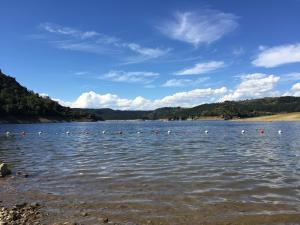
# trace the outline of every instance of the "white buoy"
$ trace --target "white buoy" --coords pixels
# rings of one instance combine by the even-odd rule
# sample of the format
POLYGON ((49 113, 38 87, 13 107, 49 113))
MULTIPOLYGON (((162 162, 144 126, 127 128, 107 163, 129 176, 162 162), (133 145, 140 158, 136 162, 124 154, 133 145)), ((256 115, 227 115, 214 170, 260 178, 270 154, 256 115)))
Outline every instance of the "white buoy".
POLYGON ((241 134, 244 134, 245 132, 245 130, 243 130, 242 129, 241 134))
POLYGON ((102 134, 105 134, 107 132, 104 130, 103 129, 102 134))
POLYGON ((10 136, 10 132, 8 130, 6 133, 6 136, 10 136))
POLYGON ((171 130, 168 130, 167 133, 170 134, 171 134, 171 130))
POLYGON ((208 130, 205 130, 205 133, 208 134, 208 130))
POLYGON ((39 130, 38 135, 42 135, 42 131, 40 131, 39 130))
POLYGON ((282 130, 278 130, 278 134, 282 134, 282 130))
POLYGON ((71 133, 68 131, 65 133, 68 135, 71 133))
POLYGON ((141 134, 141 132, 139 131, 137 131, 137 134, 141 134))

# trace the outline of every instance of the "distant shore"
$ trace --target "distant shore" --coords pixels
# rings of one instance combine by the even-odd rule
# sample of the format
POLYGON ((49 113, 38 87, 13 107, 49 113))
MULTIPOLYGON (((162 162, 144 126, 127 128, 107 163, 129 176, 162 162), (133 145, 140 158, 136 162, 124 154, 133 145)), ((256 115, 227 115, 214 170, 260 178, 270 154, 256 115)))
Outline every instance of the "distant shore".
MULTIPOLYGON (((7 118, 0 118, 0 124, 19 124, 40 123, 53 123, 74 122, 96 122, 94 121, 85 119, 77 120, 70 120, 70 121, 55 117, 56 118, 31 117, 33 118, 22 118, 11 117, 7 118)), ((236 118, 229 120, 225 120, 228 121, 252 122, 271 122, 280 121, 285 122, 283 121, 290 122, 300 122, 300 112, 297 112, 293 113, 282 113, 274 115, 266 116, 262 116, 247 118, 236 118)), ((199 117, 195 119, 191 120, 192 121, 225 121, 224 118, 217 116, 207 116, 203 117, 199 117)), ((109 121, 143 121, 139 119, 135 119, 137 120, 106 120, 109 121)), ((169 121, 166 119, 158 119, 158 121, 169 121)))

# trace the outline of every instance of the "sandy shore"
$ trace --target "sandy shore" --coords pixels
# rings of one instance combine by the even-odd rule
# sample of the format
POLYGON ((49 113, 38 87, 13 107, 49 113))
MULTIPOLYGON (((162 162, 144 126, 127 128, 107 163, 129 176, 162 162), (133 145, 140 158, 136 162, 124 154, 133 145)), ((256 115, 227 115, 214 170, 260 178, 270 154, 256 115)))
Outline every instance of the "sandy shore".
POLYGON ((266 122, 281 121, 300 122, 300 112, 296 112, 294 113, 290 113, 278 114, 269 116, 265 116, 250 118, 240 119, 236 119, 232 121, 239 121, 256 122, 266 122))

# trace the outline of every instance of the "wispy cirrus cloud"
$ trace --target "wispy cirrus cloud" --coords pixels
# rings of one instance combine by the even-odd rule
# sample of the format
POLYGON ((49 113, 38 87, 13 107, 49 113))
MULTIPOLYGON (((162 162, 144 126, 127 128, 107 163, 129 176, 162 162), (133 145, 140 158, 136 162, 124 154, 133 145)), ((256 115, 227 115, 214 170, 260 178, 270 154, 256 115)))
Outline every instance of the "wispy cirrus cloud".
POLYGON ((202 44, 209 44, 218 40, 238 27, 237 16, 233 15, 233 14, 221 12, 216 10, 204 9, 206 10, 196 11, 179 12, 175 13, 174 18, 164 22, 158 29, 167 36, 173 39, 185 42, 193 45, 197 47, 202 44))
POLYGON ((294 72, 292 73, 284 74, 281 76, 281 80, 284 81, 296 81, 300 80, 300 72, 294 72))
POLYGON ((210 79, 209 77, 202 77, 195 80, 189 79, 173 79, 167 80, 163 85, 162 83, 162 87, 179 87, 194 86, 198 85, 210 79))
POLYGON ((260 47, 260 52, 252 62, 253 65, 259 67, 271 68, 287 64, 300 62, 300 43, 295 44, 283 45, 282 45, 269 48, 265 47, 260 47))
MULTIPOLYGON (((78 51, 93 53, 98 54, 119 54, 131 52, 133 54, 138 55, 129 57, 131 63, 144 61, 150 59, 158 58, 168 53, 172 49, 168 48, 164 48, 154 47, 154 48, 142 46, 139 44, 132 42, 128 42, 124 41, 120 38, 115 37, 107 35, 94 31, 83 31, 78 29, 72 28, 50 23, 43 23, 38 27, 42 30, 52 35, 51 43, 56 47, 62 49, 78 51)), ((38 38, 37 34, 35 37, 38 38)), ((42 37, 45 39, 45 36, 42 37)))
POLYGON ((80 39, 85 39, 97 36, 101 36, 100 35, 98 32, 94 31, 82 31, 74 28, 66 27, 50 23, 42 23, 44 24, 40 24, 40 28, 41 28, 51 33, 58 34, 67 35, 82 38, 80 39))
POLYGON ((209 61, 211 62, 199 63, 194 65, 193 67, 184 69, 176 72, 173 74, 178 75, 196 75, 208 73, 223 67, 225 66, 225 63, 222 61, 209 61))
POLYGON ((117 82, 134 83, 149 84, 153 82, 159 75, 159 73, 150 72, 142 71, 133 72, 117 71, 111 71, 98 78, 101 79, 117 82))
POLYGON ((170 49, 151 48, 143 47, 138 44, 134 43, 128 43, 130 44, 124 43, 124 46, 126 46, 133 51, 137 52, 138 53, 147 57, 154 58, 160 57, 160 56, 164 55, 170 51, 170 49))

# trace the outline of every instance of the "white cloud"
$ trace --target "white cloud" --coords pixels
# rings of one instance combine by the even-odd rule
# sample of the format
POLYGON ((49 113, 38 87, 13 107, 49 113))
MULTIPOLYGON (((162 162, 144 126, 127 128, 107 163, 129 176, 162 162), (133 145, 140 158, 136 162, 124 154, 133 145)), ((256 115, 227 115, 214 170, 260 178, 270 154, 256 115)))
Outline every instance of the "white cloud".
POLYGON ((159 99, 152 100, 146 99, 140 96, 133 99, 122 98, 117 95, 111 94, 98 94, 92 91, 83 93, 73 102, 63 102, 62 100, 54 99, 63 105, 75 108, 109 108, 126 110, 129 109, 139 110, 154 109, 167 106, 172 107, 180 106, 185 107, 195 106, 201 104, 205 102, 210 102, 214 101, 221 96, 227 93, 227 88, 225 87, 214 89, 210 88, 204 89, 196 89, 189 91, 176 93, 172 95, 159 99))
POLYGON ((300 83, 297 83, 293 85, 291 89, 293 91, 300 91, 300 83))
POLYGON ((293 96, 300 97, 300 83, 296 83, 291 87, 290 91, 287 91, 285 94, 284 92, 284 96, 293 96))
POLYGON ((195 75, 202 74, 206 73, 211 72, 224 66, 224 62, 222 61, 211 61, 209 62, 203 63, 199 63, 195 65, 191 68, 189 68, 176 72, 175 75, 195 75))
POLYGON ((285 64, 300 62, 300 44, 298 43, 299 44, 294 44, 277 46, 270 48, 262 48, 261 52, 257 55, 256 59, 252 61, 252 64, 256 66, 261 67, 271 68, 279 66, 285 64))
MULTIPOLYGON (((175 107, 179 106, 184 107, 191 107, 205 103, 218 102, 229 100, 240 100, 275 96, 279 96, 280 94, 275 88, 275 87, 279 80, 279 76, 258 73, 254 73, 241 76, 241 82, 235 89, 231 90, 226 87, 214 88, 199 88, 188 91, 178 92, 161 98, 150 100, 152 99, 147 99, 141 96, 138 96, 132 99, 124 98, 114 94, 109 93, 105 94, 99 94, 92 91, 83 93, 73 102, 63 102, 62 100, 56 99, 55 100, 64 105, 76 108, 109 108, 125 110, 143 110, 154 109, 162 107, 175 107)), ((289 95, 300 96, 300 83, 295 83, 290 90, 283 95, 289 95)), ((177 81, 173 81, 168 84, 177 84, 177 81)), ((190 81, 182 81, 186 83, 190 81)))
POLYGON ((179 12, 175 14, 175 19, 167 21, 159 28, 164 34, 173 39, 174 39, 189 43, 197 47, 201 44, 209 44, 213 42, 218 40, 226 34, 234 30, 238 26, 237 19, 235 15, 229 13, 225 13, 214 10, 204 10, 197 12, 179 12))
POLYGON ((259 73, 253 73, 255 74, 250 74, 242 76, 241 79, 241 83, 230 93, 224 96, 220 99, 221 101, 230 100, 238 100, 252 98, 257 98, 269 96, 275 96, 279 94, 274 89, 274 88, 280 78, 278 76, 259 73))
POLYGON ((186 79, 171 79, 166 81, 162 86, 163 87, 177 87, 194 86, 204 82, 210 78, 208 77, 202 77, 204 78, 200 78, 196 80, 186 79))
POLYGON ((117 82, 136 83, 148 84, 152 82, 153 80, 159 76, 159 73, 150 72, 142 71, 133 72, 115 71, 111 71, 98 78, 112 81, 117 82))

